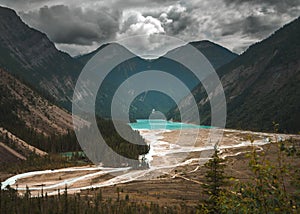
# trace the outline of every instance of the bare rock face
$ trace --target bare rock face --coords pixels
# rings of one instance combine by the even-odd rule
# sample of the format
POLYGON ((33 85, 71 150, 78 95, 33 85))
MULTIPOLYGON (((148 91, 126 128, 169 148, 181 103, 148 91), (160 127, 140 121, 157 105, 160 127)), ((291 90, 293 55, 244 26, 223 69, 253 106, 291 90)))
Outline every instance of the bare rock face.
POLYGON ((38 31, 27 26, 13 10, 6 8, 0 7, 0 66, 19 78, 30 84, 50 98, 52 98, 61 103, 65 103, 69 100, 65 97, 71 97, 75 81, 82 67, 81 63, 78 62, 67 54, 57 50, 52 42, 48 38, 46 35, 38 31))
MULTIPOLYGON (((297 133, 300 129, 300 39, 300 17, 277 31, 268 38, 258 43, 253 45, 244 53, 229 63, 219 68, 217 71, 219 75, 224 89, 227 101, 227 126, 232 128, 247 129, 262 131, 273 131, 272 122, 279 123, 280 131, 291 132, 297 133)), ((211 119, 210 114, 210 105, 208 97, 202 85, 198 85, 193 91, 193 95, 196 99, 199 107, 199 111, 203 124, 209 124, 211 119)), ((169 112, 168 118, 172 118, 179 119, 179 112, 177 107, 169 112)), ((181 102, 182 106, 186 104, 190 97, 187 97, 181 102)))

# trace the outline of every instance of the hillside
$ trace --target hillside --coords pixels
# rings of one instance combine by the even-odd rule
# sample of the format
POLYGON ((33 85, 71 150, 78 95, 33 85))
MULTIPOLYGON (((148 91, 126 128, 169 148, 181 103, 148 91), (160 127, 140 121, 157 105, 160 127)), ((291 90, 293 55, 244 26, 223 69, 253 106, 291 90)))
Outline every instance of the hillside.
MULTIPOLYGON (((48 152, 58 152, 56 151, 78 148, 77 142, 74 136, 70 134, 73 129, 72 115, 65 110, 53 104, 44 98, 38 93, 4 70, 0 68, 0 73, 1 77, 0 82, 0 138, 1 145, 0 152, 2 155, 0 162, 10 163, 26 159, 33 154, 40 156, 46 155, 45 150, 48 152)), ((81 125, 85 124, 83 121, 81 125)))
MULTIPOLYGON (((96 108, 98 115, 108 118, 110 117, 110 106, 114 93, 121 84, 128 78, 140 72, 148 70, 155 70, 164 71, 175 76, 183 82, 191 90, 199 83, 198 79, 184 66, 163 56, 157 59, 151 60, 143 59, 139 57, 134 57, 116 66, 106 78, 99 91, 96 108)), ((150 91, 142 94, 135 99, 131 105, 130 116, 131 119, 148 118, 153 109, 160 111, 166 114, 172 107, 176 105, 174 101, 169 97, 159 92, 150 91)), ((234 59, 237 55, 218 45, 208 41, 201 41, 190 43, 192 45, 204 54, 215 68, 216 69, 234 59)), ((103 48, 107 46, 107 44, 86 55, 75 58, 84 64, 103 48)), ((180 47, 176 49, 183 48, 180 47)))
POLYGON ((0 163, 2 163, 9 162, 7 163, 15 162, 23 160, 26 160, 26 156, 25 158, 22 154, 20 154, 6 145, 4 143, 0 142, 0 163))
MULTIPOLYGON (((65 110, 56 106, 16 78, 2 69, 0 69, 0 126, 0 153, 4 155, 0 158, 0 162, 7 163, 17 162, 21 160, 31 159, 25 163, 30 165, 32 161, 38 161, 31 158, 33 153, 39 156, 43 156, 48 153, 55 154, 59 154, 65 152, 81 151, 81 148, 76 138, 73 128, 73 119, 71 114, 65 110)), ((132 145, 118 135, 114 128, 112 121, 98 119, 98 124, 108 145, 113 149, 119 153, 137 160, 138 155, 146 153, 149 148, 139 134, 126 125, 127 131, 137 141, 141 143, 140 145, 132 145)), ((81 128, 87 128, 88 122, 79 119, 76 124, 81 128)), ((111 164, 107 156, 103 155, 101 160, 106 164, 111 164)), ((65 164, 62 160, 58 159, 59 164, 65 164)), ((42 161, 52 161, 47 158, 42 161)), ((123 163, 121 159, 119 164, 123 163)))
POLYGON ((204 41, 198 41, 190 42, 189 44, 193 46, 197 49, 207 58, 214 68, 216 70, 222 66, 227 64, 236 58, 238 55, 223 47, 215 43, 211 42, 207 40, 202 40, 204 41))
POLYGON ((0 7, 0 66, 11 73, 22 79, 50 98, 65 106, 70 108, 69 98, 72 97, 72 93, 76 78, 81 70, 81 64, 67 54, 57 50, 53 43, 48 38, 46 35, 26 25, 14 11, 8 8, 0 7))
POLYGON ((47 153, 35 147, 30 145, 7 130, 1 127, 0 128, 0 163, 11 163, 28 160, 26 158, 34 154, 41 157, 47 155, 47 153))
POLYGON ((1 105, 0 114, 0 127, 4 127, 10 130, 16 129, 18 125, 21 128, 26 127, 44 135, 59 134, 66 134, 68 130, 73 129, 72 119, 72 115, 64 110, 54 105, 20 81, 7 72, 0 68, 0 73, 1 77, 0 82, 0 107, 1 105))
MULTIPOLYGON (((300 17, 277 31, 268 38, 258 43, 253 45, 241 55, 229 63, 221 67, 217 70, 224 88, 227 101, 227 126, 231 128, 248 129, 262 131, 271 131, 273 121, 280 124, 280 131, 293 132, 298 132, 300 129, 300 90, 299 92, 300 82, 300 17)), ((210 105, 205 91, 200 84, 193 90, 193 94, 197 101, 204 124, 210 124, 210 105)), ((179 119, 178 110, 177 108, 169 112, 169 118, 174 118, 179 119)), ((183 99, 182 104, 186 103, 183 99)))

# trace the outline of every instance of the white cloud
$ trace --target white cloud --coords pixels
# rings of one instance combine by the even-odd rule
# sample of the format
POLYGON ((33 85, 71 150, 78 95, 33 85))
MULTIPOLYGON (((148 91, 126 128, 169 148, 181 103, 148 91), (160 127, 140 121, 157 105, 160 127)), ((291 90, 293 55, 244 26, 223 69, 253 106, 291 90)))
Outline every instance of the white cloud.
POLYGON ((162 34, 178 38, 185 41, 210 40, 240 53, 246 49, 249 45, 266 37, 280 27, 296 18, 300 13, 300 3, 295 0, 279 1, 281 0, 274 0, 271 5, 269 1, 249 0, 242 1, 238 0, 151 0, 88 0, 84 1, 76 0, 69 1, 65 0, 0 0, 0 4, 4 4, 17 9, 28 24, 35 27, 40 30, 44 31, 56 43, 58 47, 73 54, 77 52, 90 51, 103 43, 122 39, 137 35, 147 35, 147 39, 142 41, 136 41, 136 46, 139 45, 143 47, 150 46, 152 49, 163 44, 153 40, 157 37, 152 35, 162 34), (41 8, 48 8, 47 13, 41 14, 41 8), (60 11, 54 9, 58 5, 65 9, 60 11))
POLYGON ((151 16, 148 16, 144 17, 140 12, 134 11, 124 12, 123 17, 120 26, 120 33, 117 34, 117 39, 123 39, 121 38, 137 35, 150 35, 154 34, 165 33, 164 29, 159 19, 157 19, 151 16))
POLYGON ((143 16, 141 12, 135 11, 127 11, 123 13, 123 17, 120 24, 120 30, 118 34, 117 32, 116 40, 137 55, 148 58, 156 58, 161 52, 161 47, 166 45, 164 40, 158 35, 165 34, 165 31, 160 20, 151 16, 143 16))

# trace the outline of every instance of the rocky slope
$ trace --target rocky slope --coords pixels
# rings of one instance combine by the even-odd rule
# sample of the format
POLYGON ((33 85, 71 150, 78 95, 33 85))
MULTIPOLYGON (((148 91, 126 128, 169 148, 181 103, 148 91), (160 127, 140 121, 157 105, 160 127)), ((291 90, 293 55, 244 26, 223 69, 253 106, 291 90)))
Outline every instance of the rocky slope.
MULTIPOLYGON (((268 38, 258 43, 253 45, 245 52, 231 62, 223 66, 217 70, 224 88, 227 101, 228 119, 227 126, 234 128, 270 131, 272 128, 272 121, 279 123, 281 131, 292 132, 298 132, 300 129, 300 63, 300 17, 277 31, 268 38)), ((193 90, 193 94, 197 101, 204 124, 210 124, 210 104, 204 89, 200 84, 193 90)), ((179 118, 178 109, 176 108, 169 112, 169 118, 179 118)), ((183 106, 189 98, 188 97, 181 102, 183 106)))
POLYGON ((23 126, 45 135, 58 134, 66 134, 69 129, 73 129, 72 120, 72 115, 66 111, 54 105, 20 81, 7 72, 0 68, 0 73, 1 77, 0 82, 0 121, 0 127, 4 127, 10 130, 18 126, 22 127, 23 126))
POLYGON ((30 145, 26 142, 2 127, 0 127, 0 163, 10 163, 27 160, 27 159, 30 155, 35 154, 39 156, 43 156, 47 155, 47 153, 35 147, 30 145))
POLYGON ((52 42, 48 38, 46 35, 26 25, 14 11, 8 8, 0 7, 0 66, 11 73, 24 80, 49 97, 57 101, 61 104, 70 106, 68 99, 72 96, 72 92, 76 78, 81 70, 81 64, 67 54, 57 50, 52 42))
MULTIPOLYGON (((70 135, 73 129, 73 119, 71 114, 62 108, 55 105, 43 97, 37 92, 4 70, 0 68, 0 153, 0 163, 9 163, 26 160, 27 158, 32 156, 33 153, 39 156, 43 156, 47 154, 44 150, 52 152, 48 147, 68 147, 72 148, 74 137, 70 135)), ((76 124, 81 127, 87 125, 86 122, 78 119, 76 124)))

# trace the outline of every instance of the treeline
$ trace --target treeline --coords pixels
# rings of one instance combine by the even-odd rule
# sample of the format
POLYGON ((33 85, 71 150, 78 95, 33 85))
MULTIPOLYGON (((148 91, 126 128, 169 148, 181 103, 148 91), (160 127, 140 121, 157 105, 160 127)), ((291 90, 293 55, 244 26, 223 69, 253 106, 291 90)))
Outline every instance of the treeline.
MULTIPOLYGON (((82 143, 85 147, 83 148, 84 152, 88 152, 90 156, 95 160, 93 161, 104 163, 104 165, 109 166, 116 167, 120 166, 129 165, 135 167, 139 167, 137 160, 139 159, 139 156, 148 153, 150 147, 140 135, 137 131, 132 130, 130 126, 121 122, 117 122, 122 133, 128 138, 124 139, 117 131, 112 121, 103 119, 97 118, 98 129, 90 129, 89 127, 85 127, 80 130, 82 134, 81 139, 82 143), (96 141, 95 136, 99 130, 105 142, 105 144, 96 141)), ((142 166, 145 167, 145 165, 142 166)))
POLYGON ((150 147, 141 136, 138 131, 134 130, 132 130, 130 126, 121 122, 116 122, 121 130, 128 138, 129 142, 121 137, 116 130, 114 125, 112 121, 110 120, 106 120, 98 118, 97 121, 98 127, 100 131, 103 136, 105 141, 108 145, 111 148, 116 152, 121 155, 128 158, 137 160, 139 156, 148 153, 150 147))
POLYGON ((118 197, 115 201, 110 198, 106 199, 102 196, 101 188, 100 190, 90 190, 91 197, 87 195, 83 196, 79 195, 81 194, 67 195, 67 188, 56 196, 49 196, 46 194, 41 193, 40 197, 36 198, 31 197, 30 191, 28 189, 22 197, 19 197, 15 189, 9 188, 5 191, 0 191, 0 208, 1 214, 11 214, 18 213, 31 214, 35 213, 52 214, 84 214, 108 214, 112 213, 119 214, 153 213, 157 214, 174 213, 179 213, 176 207, 167 207, 152 203, 151 204, 133 201, 129 200, 131 196, 127 195, 123 198, 118 197))

